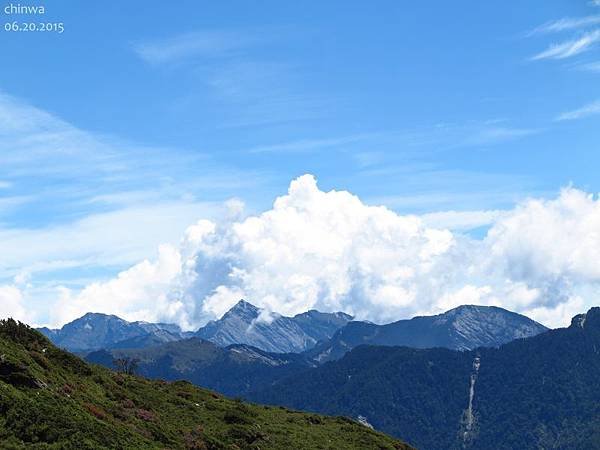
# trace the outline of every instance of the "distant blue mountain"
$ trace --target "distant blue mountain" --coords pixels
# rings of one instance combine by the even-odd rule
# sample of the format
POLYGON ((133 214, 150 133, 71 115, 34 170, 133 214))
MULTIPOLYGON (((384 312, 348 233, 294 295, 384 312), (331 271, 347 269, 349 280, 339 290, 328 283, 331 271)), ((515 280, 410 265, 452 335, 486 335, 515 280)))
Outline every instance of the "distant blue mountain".
POLYGON ((88 313, 58 329, 38 329, 59 346, 80 354, 101 349, 140 349, 176 341, 194 336, 212 342, 220 347, 241 344, 272 353, 305 353, 304 357, 320 363, 337 359, 356 346, 364 344, 394 346, 401 345, 419 348, 442 347, 461 350, 466 350, 482 346, 494 347, 517 338, 532 336, 547 330, 544 326, 524 316, 500 308, 479 306, 462 306, 436 316, 423 316, 384 325, 355 321, 345 313, 324 313, 313 310, 291 317, 282 316, 277 314, 265 315, 264 311, 245 301, 241 300, 218 320, 210 322, 196 332, 183 332, 178 325, 161 323, 129 322, 116 316, 96 313, 88 313))
POLYGON ((55 345, 77 353, 83 353, 104 348, 141 348, 162 343, 175 341, 188 337, 189 333, 182 332, 178 325, 171 324, 139 322, 128 322, 116 316, 97 313, 89 313, 65 325, 60 329, 39 328, 38 330, 48 337, 55 345))
POLYGON ((546 331, 546 327, 525 316, 498 307, 466 305, 457 307, 442 314, 431 316, 420 316, 383 325, 356 321, 350 322, 334 334, 331 339, 321 342, 307 352, 310 357, 321 363, 341 358, 345 353, 361 344, 392 346, 406 346, 416 348, 426 348, 441 347, 458 350, 468 350, 480 347, 495 347, 518 338, 530 337, 546 331))
POLYGON ((175 324, 136 322, 128 322, 116 316, 97 313, 88 313, 58 329, 39 328, 39 330, 58 346, 77 353, 84 353, 101 349, 139 349, 196 336, 224 347, 234 344, 246 344, 267 352, 282 353, 301 352, 311 348, 320 340, 328 339, 340 328, 353 319, 345 313, 323 313, 313 310, 291 317, 273 314, 262 320, 263 310, 241 300, 220 319, 209 323, 195 332, 184 332, 175 324))

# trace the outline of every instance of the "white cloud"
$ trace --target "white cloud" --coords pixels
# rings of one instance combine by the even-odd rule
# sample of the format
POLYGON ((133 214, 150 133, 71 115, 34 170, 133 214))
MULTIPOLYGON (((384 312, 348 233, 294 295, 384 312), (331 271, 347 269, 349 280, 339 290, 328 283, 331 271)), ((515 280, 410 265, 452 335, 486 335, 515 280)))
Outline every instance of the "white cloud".
POLYGON ((593 283, 600 281, 600 266, 594 262, 600 261, 600 201, 590 195, 576 189, 570 188, 562 191, 559 198, 551 201, 531 200, 504 216, 492 227, 485 241, 491 253, 490 260, 498 267, 502 266, 506 274, 513 280, 537 283, 539 287, 566 288, 568 284, 593 283))
POLYGON ((0 196, 0 279, 0 284, 11 282, 14 277, 27 273, 32 287, 23 290, 24 300, 27 304, 35 303, 33 321, 47 322, 52 290, 58 283, 74 288, 114 274, 117 268, 127 267, 151 256, 155 248, 162 243, 177 243, 186 226, 201 217, 211 218, 222 213, 221 201, 233 190, 257 185, 269 178, 263 174, 222 166, 194 148, 182 149, 149 148, 128 143, 116 138, 88 132, 26 102, 0 92, 0 192, 8 195, 0 196), (49 300, 36 302, 36 297, 49 300), (219 205, 210 199, 219 198, 219 205))
POLYGON ((576 29, 600 24, 600 15, 589 16, 576 18, 565 18, 547 23, 538 27, 528 34, 531 35, 542 33, 549 33, 558 32, 576 29))
POLYGON ((185 228, 183 224, 192 222, 200 215, 214 216, 217 210, 216 206, 210 203, 180 201, 126 208, 108 212, 93 214, 78 221, 40 229, 4 229, 0 226, 0 253, 4 255, 0 263, 0 277, 11 276, 24 270, 33 273, 72 267, 129 265, 147 256, 149 250, 164 242, 176 242, 185 228), (132 224, 139 224, 138 228, 132 228, 132 224))
POLYGON ((437 305, 439 312, 442 312, 466 304, 472 304, 492 306, 499 306, 497 299, 489 297, 493 289, 489 286, 482 286, 480 287, 468 284, 463 287, 455 291, 448 292, 442 295, 437 305))
POLYGON ((11 317, 18 320, 25 321, 28 319, 23 303, 23 296, 21 291, 16 286, 10 285, 0 285, 0 318, 4 319, 5 318, 11 317))
POLYGON ((552 45, 542 52, 532 57, 532 60, 551 59, 565 59, 579 54, 588 50, 600 40, 600 30, 596 29, 585 33, 576 39, 552 45))
POLYGON ((593 115, 600 114, 600 100, 598 100, 582 107, 571 111, 565 112, 559 115, 556 119, 558 121, 575 120, 587 117, 593 115))
POLYGON ((528 314, 552 326, 564 325, 570 316, 598 302, 600 290, 600 200, 574 188, 566 189, 554 200, 530 200, 500 214, 492 213, 480 220, 492 223, 486 238, 478 240, 440 228, 431 228, 421 217, 400 215, 386 208, 365 205, 359 198, 345 191, 320 191, 313 176, 305 175, 293 181, 287 194, 276 199, 272 208, 262 214, 241 219, 233 216, 218 222, 203 220, 188 228, 179 250, 162 248, 158 261, 141 263, 108 282, 94 284, 81 292, 68 292, 60 305, 63 321, 89 310, 120 313, 124 317, 151 320, 173 320, 188 328, 195 328, 210 319, 219 316, 241 298, 282 314, 294 314, 313 308, 326 311, 345 310, 362 319, 385 322, 420 314, 435 313, 465 303, 497 305, 528 314))
POLYGON ((177 318, 178 302, 174 301, 168 302, 165 296, 166 292, 173 288, 173 284, 182 271, 181 256, 176 249, 168 245, 162 245, 159 249, 159 254, 155 263, 145 260, 122 272, 115 279, 102 283, 92 283, 74 297, 70 289, 60 288, 61 298, 51 313, 51 323, 63 323, 74 319, 90 311, 115 314, 129 320, 151 320, 159 316, 177 318))

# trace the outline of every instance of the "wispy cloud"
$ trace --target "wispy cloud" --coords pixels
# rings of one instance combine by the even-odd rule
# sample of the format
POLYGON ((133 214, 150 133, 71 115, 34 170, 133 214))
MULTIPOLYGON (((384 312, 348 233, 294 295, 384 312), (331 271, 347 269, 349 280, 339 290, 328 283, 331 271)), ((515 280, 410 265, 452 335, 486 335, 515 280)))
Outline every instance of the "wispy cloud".
POLYGON ((218 206, 208 202, 171 201, 157 204, 145 204, 89 215, 77 221, 34 229, 22 228, 5 228, 0 225, 0 251, 4 255, 0 264, 0 279, 14 275, 23 269, 33 274, 38 271, 53 271, 58 262, 70 261, 69 266, 73 268, 112 266, 128 264, 150 256, 153 247, 162 242, 175 242, 187 224, 194 223, 203 213, 213 217, 218 211, 218 206))
POLYGON ((31 202, 34 198, 33 196, 23 195, 17 195, 19 196, 4 197, 0 197, 0 216, 6 215, 10 213, 13 209, 17 207, 25 204, 31 202))
POLYGON ((536 28, 527 34, 530 36, 537 34, 560 32, 588 27, 600 24, 600 15, 593 15, 579 18, 563 18, 559 20, 548 22, 536 28))
MULTIPOLYGON (((508 124, 500 125, 505 120, 492 120, 492 121, 457 124, 445 124, 428 127, 422 129, 369 132, 337 137, 314 139, 301 139, 284 142, 253 147, 246 151, 250 153, 303 153, 338 148, 350 153, 360 167, 366 167, 382 161, 382 152, 375 150, 367 150, 361 149, 357 152, 350 151, 355 144, 366 145, 370 148, 377 148, 390 145, 403 148, 406 156, 409 152, 409 148, 432 146, 449 149, 485 145, 494 145, 523 138, 540 133, 542 129, 515 127, 508 124)), ((420 149, 417 154, 423 154, 420 149)))
POLYGON ((525 137, 539 133, 542 130, 530 128, 517 128, 498 126, 492 126, 488 127, 485 127, 480 130, 476 131, 465 139, 464 145, 478 145, 495 144, 525 137))
POLYGON ((521 175, 489 171, 463 170, 450 170, 434 164, 400 164, 386 160, 385 165, 360 171, 357 176, 370 183, 371 192, 368 196, 370 204, 383 204, 402 213, 423 214, 444 211, 478 211, 484 209, 502 209, 523 198, 525 192, 546 195, 539 188, 535 179, 529 175, 521 175), (388 189, 378 189, 381 180, 398 180, 400 185, 393 193, 388 189))
POLYGON ((66 259, 82 264, 113 265, 137 259, 155 245, 159 236, 177 238, 183 225, 194 222, 199 214, 210 210, 213 199, 223 200, 235 189, 244 189, 261 183, 266 177, 257 171, 239 169, 217 163, 205 154, 192 150, 143 147, 108 136, 100 136, 78 128, 45 111, 13 97, 0 93, 0 249, 0 281, 8 273, 41 261, 51 265, 54 261, 66 259), (137 222, 146 224, 133 233, 137 222))
POLYGON ((255 147, 247 151, 250 153, 267 153, 280 152, 284 153, 293 152, 304 152, 340 146, 356 142, 368 136, 361 133, 361 135, 357 135, 342 137, 319 139, 303 139, 275 144, 255 147))
POLYGON ((586 63, 577 65, 575 68, 581 70, 592 72, 600 73, 600 61, 596 61, 594 62, 586 63))
POLYGON ((223 180, 231 181, 238 175, 233 168, 217 165, 207 154, 195 149, 180 149, 144 146, 107 135, 99 135, 83 130, 25 102, 0 92, 0 188, 12 187, 34 192, 38 195, 64 195, 71 201, 93 198, 102 195, 135 191, 159 190, 175 197, 184 194, 175 187, 190 183, 195 184, 208 177, 213 183, 218 174, 224 174, 223 180), (38 184, 52 187, 52 191, 34 190, 38 184))
POLYGON ((382 151, 360 151, 352 154, 352 157, 360 169, 364 169, 375 166, 381 163, 385 160, 385 153, 382 151))
POLYGON ((542 52, 532 57, 531 60, 554 59, 565 59, 582 53, 588 50, 600 40, 600 28, 592 31, 584 33, 581 37, 561 43, 552 45, 542 52))
POLYGON ((600 100, 597 100, 582 107, 574 110, 565 112, 559 115, 556 119, 558 121, 575 120, 598 114, 600 114, 600 100))
POLYGON ((194 57, 222 57, 231 55, 245 47, 254 44, 258 41, 258 37, 237 32, 221 31, 202 31, 183 34, 164 39, 138 42, 133 44, 133 48, 140 58, 151 64, 161 64, 194 57))
POLYGON ((209 87, 215 99, 219 102, 217 109, 225 114, 219 126, 224 128, 233 127, 244 127, 316 119, 327 115, 335 101, 329 93, 325 94, 307 91, 303 86, 303 78, 305 68, 292 63, 266 59, 256 53, 250 53, 244 57, 235 56, 208 67, 203 67, 197 71, 204 81, 204 85, 209 87))
POLYGON ((139 41, 132 44, 132 48, 139 58, 153 66, 186 69, 185 78, 191 82, 185 94, 173 100, 173 105, 178 111, 196 109, 200 103, 205 110, 209 101, 215 128, 222 128, 262 126, 321 118, 335 109, 330 105, 335 102, 329 92, 307 92, 302 67, 287 58, 273 57, 273 52, 264 52, 268 48, 283 46, 290 40, 298 39, 300 34, 287 27, 266 27, 259 29, 196 31, 160 39, 139 41))

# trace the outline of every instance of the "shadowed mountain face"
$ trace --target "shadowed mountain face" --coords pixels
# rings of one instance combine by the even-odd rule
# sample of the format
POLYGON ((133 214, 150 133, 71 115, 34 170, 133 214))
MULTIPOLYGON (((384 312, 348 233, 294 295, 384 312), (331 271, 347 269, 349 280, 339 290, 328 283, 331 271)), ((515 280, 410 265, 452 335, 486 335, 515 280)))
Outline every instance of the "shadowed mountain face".
MULTIPOLYGON (((250 332, 245 331, 248 323, 252 324, 260 314, 260 310, 246 302, 240 302, 218 321, 208 325, 198 333, 209 332, 219 345, 197 337, 143 348, 127 347, 107 349, 90 353, 85 357, 88 361, 112 367, 114 359, 124 357, 138 361, 137 373, 152 378, 161 378, 169 380, 184 379, 198 385, 217 390, 228 395, 251 397, 284 379, 301 379, 321 362, 312 358, 311 351, 300 353, 272 353, 244 344, 237 344, 221 347, 228 342, 252 338, 266 345, 274 340, 284 342, 290 337, 281 330, 295 330, 291 338, 296 338, 302 329, 316 337, 319 323, 329 332, 332 319, 336 327, 339 323, 337 315, 319 313, 314 310, 291 318, 279 317, 269 323, 250 332)), ((409 334, 389 333, 387 326, 379 326, 362 322, 351 322, 336 333, 333 341, 351 327, 365 327, 370 331, 382 329, 386 332, 378 334, 372 332, 366 336, 379 339, 401 336, 424 345, 435 343, 449 343, 460 348, 481 343, 497 344, 499 339, 509 339, 526 335, 532 331, 528 326, 538 331, 544 328, 529 319, 498 308, 472 307, 461 307, 438 316, 417 318, 409 321, 402 321, 392 325, 409 323, 409 334)), ((464 382, 460 373, 457 379, 459 384, 464 382)), ((469 368, 472 363, 467 360, 464 367, 469 368)), ((462 361, 461 351, 455 357, 462 361)), ((328 341, 322 341, 317 347, 324 345, 328 341)), ((367 358, 365 364, 373 363, 367 358)))
POLYGON ((210 322, 196 333, 197 336, 223 347, 233 344, 246 344, 268 352, 280 353, 301 352, 311 348, 320 340, 328 339, 339 329, 348 323, 353 318, 345 313, 323 313, 313 310, 291 317, 280 316, 276 314, 268 315, 262 310, 242 300, 231 309, 219 320, 210 322))
POLYGON ((104 348, 138 348, 182 339, 187 336, 177 325, 169 324, 138 322, 128 322, 116 316, 97 313, 89 313, 65 325, 60 329, 54 329, 42 328, 38 330, 44 334, 57 346, 75 352, 86 352, 104 348))
POLYGON ((379 325, 363 322, 350 322, 344 327, 337 331, 331 339, 320 343, 306 353, 320 363, 341 358, 346 352, 359 345, 365 344, 391 346, 407 346, 415 348, 426 348, 441 347, 458 350, 467 350, 479 347, 495 347, 515 339, 533 336, 548 330, 544 326, 522 315, 496 307, 466 305, 461 306, 436 316, 422 316, 407 320, 402 320, 384 325, 379 325))
POLYGON ((241 344, 232 345, 226 348, 222 348, 211 342, 195 337, 188 339, 147 348, 122 350, 116 349, 91 352, 85 357, 87 361, 113 368, 113 361, 117 358, 127 358, 138 361, 136 373, 150 378, 170 380, 184 379, 200 386, 216 390, 224 394, 234 396, 244 396, 252 391, 264 388, 281 378, 295 374, 316 365, 301 354, 268 353, 256 348, 241 344))
POLYGON ((375 428, 406 439, 418 448, 426 450, 447 449, 600 449, 600 315, 600 308, 592 308, 587 314, 576 316, 568 328, 547 331, 531 338, 519 339, 496 348, 480 348, 469 351, 454 351, 440 348, 418 349, 404 347, 360 346, 347 353, 342 359, 324 364, 297 377, 287 377, 251 396, 252 400, 323 413, 365 417, 375 428))

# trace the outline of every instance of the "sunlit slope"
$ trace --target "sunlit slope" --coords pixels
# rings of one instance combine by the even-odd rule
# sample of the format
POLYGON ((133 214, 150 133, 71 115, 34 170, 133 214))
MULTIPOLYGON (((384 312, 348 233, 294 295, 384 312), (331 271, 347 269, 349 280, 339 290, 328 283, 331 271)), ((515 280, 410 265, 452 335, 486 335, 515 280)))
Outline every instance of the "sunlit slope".
POLYGON ((25 325, 9 320, 0 322, 0 448, 81 449, 115 448, 124 449, 360 449, 405 449, 409 446, 345 418, 333 418, 290 411, 282 408, 258 406, 228 399, 185 382, 168 383, 115 373, 101 367, 90 365, 71 354, 54 347, 43 335, 25 325))

